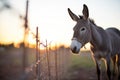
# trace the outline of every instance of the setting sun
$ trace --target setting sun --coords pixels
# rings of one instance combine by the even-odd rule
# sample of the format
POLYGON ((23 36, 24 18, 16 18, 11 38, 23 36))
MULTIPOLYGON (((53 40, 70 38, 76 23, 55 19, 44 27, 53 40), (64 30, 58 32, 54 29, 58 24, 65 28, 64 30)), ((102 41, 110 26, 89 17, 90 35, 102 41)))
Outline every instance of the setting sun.
POLYGON ((28 43, 29 43, 33 45, 37 44, 36 43, 36 39, 35 36, 34 36, 31 34, 29 34, 27 38, 28 40, 27 39, 28 43))

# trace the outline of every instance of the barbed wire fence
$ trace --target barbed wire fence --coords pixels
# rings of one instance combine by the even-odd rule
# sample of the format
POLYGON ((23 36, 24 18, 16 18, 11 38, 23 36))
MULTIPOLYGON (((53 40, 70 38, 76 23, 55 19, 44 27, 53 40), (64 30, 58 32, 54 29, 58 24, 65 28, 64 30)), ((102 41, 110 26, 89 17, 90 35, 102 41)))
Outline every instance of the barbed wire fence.
MULTIPOLYGON (((47 39, 45 43, 45 44, 40 42, 40 38, 38 34, 39 33, 38 26, 36 29, 36 34, 34 34, 29 28, 29 30, 33 35, 36 39, 36 53, 33 55, 36 55, 36 58, 35 62, 26 67, 25 68, 25 69, 24 73, 20 76, 20 80, 63 80, 64 77, 67 72, 69 65, 70 55, 72 54, 70 54, 68 49, 63 46, 59 48, 57 47, 57 43, 54 49, 53 51, 51 47, 51 42, 48 43, 47 39), (41 46, 45 48, 43 50, 41 53, 41 46)), ((24 62, 23 65, 25 65, 24 62)), ((26 61, 28 61, 27 59, 26 61)))

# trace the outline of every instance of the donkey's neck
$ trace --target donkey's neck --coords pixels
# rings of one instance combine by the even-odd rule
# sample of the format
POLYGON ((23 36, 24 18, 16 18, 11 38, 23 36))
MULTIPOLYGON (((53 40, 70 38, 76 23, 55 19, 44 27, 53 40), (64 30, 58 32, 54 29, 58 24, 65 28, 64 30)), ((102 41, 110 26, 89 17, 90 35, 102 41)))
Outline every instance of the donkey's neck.
POLYGON ((92 34, 91 41, 90 42, 92 46, 100 46, 102 42, 102 38, 100 32, 98 31, 99 29, 100 28, 95 26, 97 25, 91 24, 90 28, 91 26, 91 36, 92 34))
POLYGON ((102 48, 104 43, 104 38, 103 40, 105 33, 104 35, 105 31, 105 30, 100 27, 97 26, 91 23, 90 28, 91 26, 91 33, 92 37, 91 35, 91 41, 90 42, 93 48, 98 50, 102 50, 100 49, 102 48))

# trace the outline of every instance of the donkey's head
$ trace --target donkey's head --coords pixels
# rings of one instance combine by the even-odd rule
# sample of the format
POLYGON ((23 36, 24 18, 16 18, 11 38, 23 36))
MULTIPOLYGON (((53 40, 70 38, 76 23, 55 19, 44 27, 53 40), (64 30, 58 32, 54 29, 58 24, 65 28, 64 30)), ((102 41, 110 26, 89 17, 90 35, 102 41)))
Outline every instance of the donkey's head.
POLYGON ((89 13, 88 8, 84 3, 83 8, 83 12, 82 10, 83 16, 79 16, 75 15, 68 7, 68 12, 70 16, 72 19, 73 20, 77 22, 74 28, 73 29, 74 32, 71 45, 70 47, 73 53, 79 53, 80 49, 88 42, 90 41, 91 37, 90 22, 88 16, 89 18, 89 13))

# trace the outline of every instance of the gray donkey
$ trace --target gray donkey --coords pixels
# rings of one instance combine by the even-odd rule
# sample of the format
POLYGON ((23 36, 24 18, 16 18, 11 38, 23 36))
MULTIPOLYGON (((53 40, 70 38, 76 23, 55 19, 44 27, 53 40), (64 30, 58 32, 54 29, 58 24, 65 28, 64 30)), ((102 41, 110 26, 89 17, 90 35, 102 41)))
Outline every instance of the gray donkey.
POLYGON ((118 69, 118 80, 120 80, 120 68, 119 70, 120 64, 120 31, 118 29, 114 28, 108 28, 105 30, 101 27, 97 26, 92 19, 89 18, 89 12, 88 8, 84 3, 83 8, 83 12, 82 10, 83 16, 79 16, 75 15, 68 7, 68 12, 70 16, 72 19, 73 20, 77 22, 77 23, 73 29, 74 32, 70 48, 71 48, 72 52, 77 54, 84 45, 89 42, 91 45, 91 50, 96 64, 98 80, 100 80, 101 77, 100 76, 101 73, 100 68, 100 63, 101 59, 105 59, 106 60, 107 70, 107 75, 109 80, 111 80, 111 72, 110 68, 111 58, 112 58, 114 65, 114 69, 115 71, 115 66, 119 67, 118 68, 117 71, 118 69), (118 65, 115 65, 116 64, 118 65))

